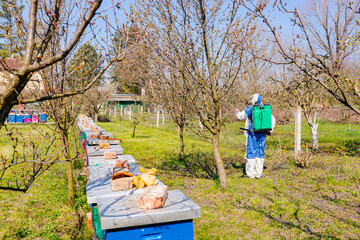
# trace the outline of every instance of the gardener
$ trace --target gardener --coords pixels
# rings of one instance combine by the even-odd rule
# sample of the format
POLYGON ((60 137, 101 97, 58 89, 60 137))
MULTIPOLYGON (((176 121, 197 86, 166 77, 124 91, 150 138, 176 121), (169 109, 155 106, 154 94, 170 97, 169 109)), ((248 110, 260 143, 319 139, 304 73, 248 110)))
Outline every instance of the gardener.
POLYGON ((275 119, 272 115, 272 127, 271 125, 272 130, 267 132, 252 132, 253 128, 252 120, 253 105, 257 104, 262 106, 261 100, 261 96, 258 94, 254 94, 251 98, 252 105, 248 107, 241 112, 237 109, 235 109, 235 114, 239 120, 246 120, 245 125, 245 129, 249 129, 251 131, 245 131, 246 141, 246 152, 245 156, 246 160, 246 175, 242 175, 242 177, 247 177, 252 179, 255 178, 261 178, 264 165, 264 156, 266 137, 267 134, 270 135, 275 126, 275 119))

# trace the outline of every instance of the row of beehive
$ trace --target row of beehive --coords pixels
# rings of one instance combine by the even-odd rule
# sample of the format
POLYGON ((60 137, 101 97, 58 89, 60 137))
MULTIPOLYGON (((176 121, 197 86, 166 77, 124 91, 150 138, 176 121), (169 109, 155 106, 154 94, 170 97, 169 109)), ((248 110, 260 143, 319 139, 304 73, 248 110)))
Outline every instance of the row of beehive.
POLYGON ((16 123, 43 123, 47 122, 47 114, 45 113, 40 113, 37 111, 32 112, 22 111, 11 110, 7 118, 7 123, 13 124, 16 123))
MULTIPOLYGON (((200 207, 179 190, 168 191, 167 198, 164 207, 152 210, 140 209, 137 203, 140 196, 146 190, 137 188, 121 191, 113 191, 110 184, 116 160, 126 160, 130 165, 130 172, 135 176, 140 174, 140 165, 135 164, 135 159, 130 155, 124 155, 119 139, 114 139, 112 134, 97 126, 91 118, 81 115, 77 120, 83 144, 83 148, 86 152, 86 162, 88 173, 88 182, 86 187, 87 201, 92 211, 91 217, 91 221, 94 232, 94 239, 116 239, 130 237, 137 239, 193 239, 193 226, 192 219, 200 217, 200 207), (116 153, 116 159, 104 159, 104 153, 110 151, 116 153), (110 149, 102 149, 97 145, 106 142, 110 143, 110 149)), ((165 186, 158 178, 156 185, 165 186)))

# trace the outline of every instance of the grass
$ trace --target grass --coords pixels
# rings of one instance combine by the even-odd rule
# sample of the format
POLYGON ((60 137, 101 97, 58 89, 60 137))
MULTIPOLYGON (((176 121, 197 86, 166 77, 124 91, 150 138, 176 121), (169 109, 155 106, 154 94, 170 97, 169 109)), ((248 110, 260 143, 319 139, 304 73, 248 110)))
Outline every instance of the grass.
MULTIPOLYGON (((39 177, 26 193, 10 191, 0 190, 0 208, 1 212, 0 217, 0 239, 91 239, 91 233, 87 228, 85 219, 86 211, 89 211, 86 202, 85 187, 86 181, 86 177, 80 175, 82 169, 76 168, 74 170, 75 192, 76 190, 75 206, 68 206, 66 168, 65 163, 57 163, 39 177)), ((16 129, 26 137, 31 130, 33 138, 37 139, 39 133, 29 125, 17 125, 16 129)), ((10 143, 4 141, 6 137, 2 137, 0 148, 9 154, 12 148, 10 143)), ((1 186, 6 186, 6 180, 12 177, 11 172, 7 171, 4 178, 0 182, 1 186)), ((39 126, 38 130, 45 131, 49 131, 46 126, 39 126)), ((80 165, 78 161, 83 161, 79 159, 73 165, 80 165)), ((15 171, 21 170, 15 167, 15 171)), ((6 131, 2 128, 1 133, 6 131)))
MULTIPOLYGON (((360 125, 339 124, 319 122, 319 137, 320 149, 319 153, 312 155, 310 168, 303 169, 296 166, 293 157, 293 139, 294 125, 276 126, 276 133, 271 140, 278 142, 278 148, 274 155, 265 159, 267 168, 264 172, 263 178, 256 180, 242 178, 244 162, 245 139, 238 127, 243 123, 231 123, 225 127, 221 137, 222 141, 221 152, 224 160, 229 182, 229 189, 221 189, 216 179, 214 180, 207 170, 203 169, 205 162, 211 162, 211 144, 199 138, 190 132, 186 132, 185 149, 189 163, 192 167, 197 168, 197 178, 188 172, 185 163, 178 161, 179 141, 175 126, 168 123, 157 128, 153 122, 137 127, 136 137, 131 139, 132 131, 129 121, 116 121, 97 124, 122 140, 125 154, 132 154, 139 164, 145 167, 156 167, 160 170, 157 175, 171 190, 178 189, 182 191, 201 207, 201 218, 194 220, 195 239, 360 239, 360 167, 358 162, 359 150, 357 143, 360 132, 360 125)), ((65 167, 59 164, 40 177, 26 194, 0 191, 1 210, 0 221, 0 239, 92 239, 85 223, 86 202, 84 190, 84 179, 79 174, 80 170, 76 171, 77 201, 76 208, 71 208, 66 204, 67 196, 65 173, 65 167)), ((311 137, 307 125, 303 124, 302 129, 304 145, 311 143, 311 137)))

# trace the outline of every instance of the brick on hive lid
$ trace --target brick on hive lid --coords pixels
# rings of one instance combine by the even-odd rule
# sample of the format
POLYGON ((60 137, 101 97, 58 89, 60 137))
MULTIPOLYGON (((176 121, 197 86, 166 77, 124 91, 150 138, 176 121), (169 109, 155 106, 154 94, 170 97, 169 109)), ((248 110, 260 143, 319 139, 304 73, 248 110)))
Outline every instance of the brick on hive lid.
POLYGON ((98 139, 98 135, 94 134, 91 134, 90 137, 92 139, 98 139))
POLYGON ((130 168, 129 164, 127 160, 115 160, 115 167, 122 167, 130 169, 130 168))
POLYGON ((100 142, 99 144, 99 148, 102 149, 110 149, 110 144, 107 142, 100 142))
POLYGON ((139 202, 139 207, 141 208, 150 209, 154 209, 163 207, 167 198, 167 186, 156 185, 154 186, 150 186, 146 188, 145 192, 140 195, 139 202))
POLYGON ((107 135, 100 135, 100 139, 102 140, 106 140, 110 137, 107 135))
POLYGON ((122 172, 115 172, 112 177, 110 184, 113 192, 115 191, 126 190, 132 189, 132 178, 130 178, 134 175, 130 173, 125 171, 120 171, 122 172))
POLYGON ((117 152, 109 151, 105 151, 104 154, 104 158, 107 159, 116 159, 117 158, 116 153, 117 152))
POLYGON ((123 177, 125 178, 120 178, 113 180, 111 180, 110 185, 111 183, 111 188, 113 192, 117 191, 126 190, 132 189, 132 178, 130 177, 123 177))

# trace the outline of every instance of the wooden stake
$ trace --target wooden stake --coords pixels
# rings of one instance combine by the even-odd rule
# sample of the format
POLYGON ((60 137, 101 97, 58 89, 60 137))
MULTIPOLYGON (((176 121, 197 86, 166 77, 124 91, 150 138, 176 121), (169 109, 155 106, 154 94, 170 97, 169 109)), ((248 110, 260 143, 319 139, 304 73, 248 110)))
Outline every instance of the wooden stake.
POLYGON ((165 123, 165 119, 164 110, 162 110, 162 122, 163 126, 165 123))
POLYGON ((157 112, 156 125, 157 129, 159 126, 159 117, 160 113, 159 108, 157 108, 157 112))
POLYGON ((294 147, 295 158, 301 151, 301 108, 302 107, 298 106, 295 115, 295 149, 294 147))

